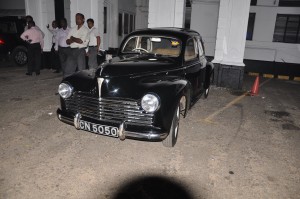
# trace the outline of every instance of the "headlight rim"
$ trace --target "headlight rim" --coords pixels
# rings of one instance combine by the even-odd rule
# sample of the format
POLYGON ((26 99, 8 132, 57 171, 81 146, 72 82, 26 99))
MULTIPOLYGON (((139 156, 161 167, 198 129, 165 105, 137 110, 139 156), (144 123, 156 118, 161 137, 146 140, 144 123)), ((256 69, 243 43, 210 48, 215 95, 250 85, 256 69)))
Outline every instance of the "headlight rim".
POLYGON ((140 102, 141 104, 142 109, 147 113, 154 113, 158 110, 160 109, 161 103, 160 97, 155 93, 154 93, 150 92, 152 93, 147 93, 143 95, 143 97, 142 97, 140 102), (146 97, 147 95, 151 95, 155 97, 157 100, 158 104, 156 108, 154 109, 156 110, 151 111, 147 111, 143 106, 143 101, 144 97, 146 97))
POLYGON ((63 82, 59 84, 58 92, 60 96, 64 99, 66 99, 72 96, 74 90, 73 86, 70 86, 72 85, 66 82, 63 82), (69 94, 65 96, 62 96, 61 92, 60 91, 60 87, 61 85, 65 85, 68 86, 69 92, 69 94))

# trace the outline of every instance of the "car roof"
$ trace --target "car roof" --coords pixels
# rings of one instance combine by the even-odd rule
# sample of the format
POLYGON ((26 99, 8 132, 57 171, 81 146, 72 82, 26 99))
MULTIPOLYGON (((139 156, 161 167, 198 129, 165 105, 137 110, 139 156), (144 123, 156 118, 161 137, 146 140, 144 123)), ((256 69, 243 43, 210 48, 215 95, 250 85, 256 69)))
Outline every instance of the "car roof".
POLYGON ((171 27, 164 27, 162 28, 150 28, 137 30, 128 35, 130 36, 140 34, 150 34, 161 35, 159 34, 173 36, 180 38, 178 39, 184 39, 190 36, 197 36, 201 37, 199 33, 193 30, 181 28, 171 27))

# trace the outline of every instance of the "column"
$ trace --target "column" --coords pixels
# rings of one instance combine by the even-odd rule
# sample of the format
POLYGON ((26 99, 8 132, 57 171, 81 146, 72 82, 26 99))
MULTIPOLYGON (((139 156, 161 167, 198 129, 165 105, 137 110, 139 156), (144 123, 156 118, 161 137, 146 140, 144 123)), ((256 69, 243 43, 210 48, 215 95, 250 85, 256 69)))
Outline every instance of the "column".
POLYGON ((182 28, 184 27, 185 15, 185 0, 163 0, 165 1, 157 0, 149 0, 149 17, 148 26, 149 28, 156 27, 177 27, 182 28))
POLYGON ((217 86, 227 87, 235 89, 241 89, 243 80, 244 70, 244 65, 243 61, 246 41, 246 35, 249 15, 250 7, 250 0, 220 0, 219 14, 218 23, 216 45, 215 50, 215 54, 213 62, 215 65, 215 78, 217 86))
POLYGON ((49 51, 51 50, 52 42, 52 34, 46 29, 47 24, 51 24, 49 25, 51 26, 53 20, 55 20, 55 18, 54 1, 44 0, 25 0, 25 5, 26 15, 31 15, 33 18, 37 26, 45 33, 44 42, 44 51, 49 51))

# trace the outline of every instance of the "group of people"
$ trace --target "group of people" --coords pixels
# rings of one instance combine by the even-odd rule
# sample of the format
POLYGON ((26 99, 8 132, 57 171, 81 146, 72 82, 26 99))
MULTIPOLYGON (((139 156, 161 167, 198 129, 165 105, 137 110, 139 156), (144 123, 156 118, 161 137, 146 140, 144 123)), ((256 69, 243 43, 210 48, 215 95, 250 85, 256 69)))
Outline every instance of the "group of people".
MULTIPOLYGON (((85 70, 86 66, 85 56, 88 56, 88 65, 89 69, 98 67, 97 60, 97 56, 100 46, 101 41, 100 34, 96 27, 94 25, 94 19, 88 19, 87 22, 88 27, 84 26, 85 18, 83 14, 77 13, 75 17, 76 21, 76 26, 72 28, 68 28, 67 21, 65 18, 60 20, 59 24, 55 21, 52 22, 52 27, 51 30, 48 24, 47 28, 52 34, 51 63, 52 67, 56 69, 55 72, 58 73, 62 70, 64 78, 71 75, 77 71, 85 70)), ((41 56, 42 50, 44 46, 44 34, 38 26, 37 27, 31 16, 26 16, 26 20, 27 24, 24 32, 21 36, 21 38, 29 43, 28 48, 28 66, 26 75, 32 75, 34 71, 38 75, 40 74, 41 56)))

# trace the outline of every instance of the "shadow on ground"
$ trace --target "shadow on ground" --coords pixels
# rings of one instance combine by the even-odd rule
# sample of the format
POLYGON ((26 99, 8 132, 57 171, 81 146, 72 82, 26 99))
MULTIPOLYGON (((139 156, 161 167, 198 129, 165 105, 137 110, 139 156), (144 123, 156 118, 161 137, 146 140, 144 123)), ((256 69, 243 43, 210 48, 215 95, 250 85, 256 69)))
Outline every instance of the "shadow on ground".
POLYGON ((112 199, 195 199, 192 195, 185 187, 182 183, 176 182, 176 180, 161 176, 144 176, 135 178, 121 186, 113 196, 112 199))

